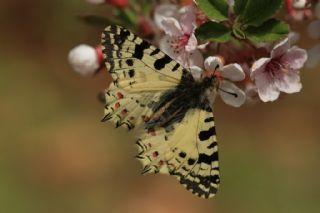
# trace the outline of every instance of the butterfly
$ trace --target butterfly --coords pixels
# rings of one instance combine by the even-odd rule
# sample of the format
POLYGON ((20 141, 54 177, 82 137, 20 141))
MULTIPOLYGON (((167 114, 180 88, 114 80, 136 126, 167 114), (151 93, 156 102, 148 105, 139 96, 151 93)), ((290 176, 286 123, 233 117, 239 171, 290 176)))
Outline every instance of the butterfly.
POLYGON ((183 186, 197 196, 205 198, 213 197, 217 192, 220 181, 218 157, 218 149, 213 112, 209 95, 213 93, 217 84, 215 76, 213 75, 199 79, 194 78, 190 71, 164 53, 158 48, 145 41, 123 27, 111 25, 107 27, 102 35, 102 48, 106 67, 114 80, 105 92, 106 102, 104 116, 102 121, 112 121, 116 127, 124 127, 130 130, 137 129, 141 132, 136 142, 139 154, 135 157, 143 164, 143 174, 150 173, 160 173, 175 176, 183 186))

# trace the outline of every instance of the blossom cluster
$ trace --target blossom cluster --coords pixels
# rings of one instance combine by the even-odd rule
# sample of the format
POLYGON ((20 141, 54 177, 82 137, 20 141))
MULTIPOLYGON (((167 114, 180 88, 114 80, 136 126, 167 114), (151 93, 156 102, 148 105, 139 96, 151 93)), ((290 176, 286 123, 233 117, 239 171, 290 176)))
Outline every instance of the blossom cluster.
MULTIPOLYGON (((312 40, 319 41, 320 37, 320 0, 286 0, 283 8, 283 0, 273 0, 272 4, 264 5, 259 1, 250 0, 246 1, 218 0, 212 1, 204 0, 156 1, 134 0, 86 0, 87 2, 110 8, 112 12, 104 17, 99 17, 94 15, 83 17, 83 20, 106 25, 112 23, 119 24, 129 28, 158 47, 189 70, 195 79, 199 79, 207 75, 214 75, 219 81, 219 95, 226 104, 236 107, 242 106, 245 102, 256 101, 268 102, 277 100, 281 94, 290 94, 300 92, 302 88, 300 77, 300 71, 304 66, 315 67, 320 60, 320 43, 315 42, 314 46, 307 50, 295 46, 301 35, 290 30, 296 22, 308 22, 307 29, 312 40)), ((93 75, 101 69, 103 62, 101 48, 82 44, 71 50, 69 54, 69 62, 77 72, 83 75, 93 75)))

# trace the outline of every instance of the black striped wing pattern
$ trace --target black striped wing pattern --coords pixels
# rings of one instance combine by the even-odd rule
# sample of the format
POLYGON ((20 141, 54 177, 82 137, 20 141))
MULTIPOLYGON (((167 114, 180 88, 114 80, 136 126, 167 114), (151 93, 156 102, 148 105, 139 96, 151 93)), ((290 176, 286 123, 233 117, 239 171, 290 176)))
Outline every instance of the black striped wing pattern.
POLYGON ((112 76, 113 81, 105 93, 106 97, 105 113, 103 121, 112 121, 116 127, 123 126, 129 130, 136 129, 142 130, 136 143, 139 153, 136 158, 143 164, 143 173, 160 173, 173 175, 190 191, 200 197, 209 198, 216 194, 220 180, 219 176, 218 153, 214 119, 211 108, 206 110, 195 108, 188 111, 182 120, 174 123, 168 128, 157 126, 153 128, 147 128, 147 123, 161 112, 154 112, 152 106, 159 101, 166 91, 173 90, 178 86, 182 78, 188 71, 156 47, 143 40, 128 30, 119 26, 108 26, 102 34, 102 43, 104 56, 107 69, 112 76))

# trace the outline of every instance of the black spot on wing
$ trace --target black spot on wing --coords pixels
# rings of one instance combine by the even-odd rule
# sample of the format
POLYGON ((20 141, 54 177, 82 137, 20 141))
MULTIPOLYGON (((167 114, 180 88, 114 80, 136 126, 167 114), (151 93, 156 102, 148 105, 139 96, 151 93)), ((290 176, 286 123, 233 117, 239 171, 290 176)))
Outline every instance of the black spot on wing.
POLYGON ((214 121, 214 117, 210 117, 208 118, 207 118, 203 121, 206 123, 208 123, 214 121))
POLYGON ((217 142, 213 142, 206 148, 211 149, 217 146, 217 142))
POLYGON ((186 157, 186 153, 182 151, 182 152, 179 153, 179 155, 181 158, 185 158, 186 157))
POLYGON ((212 162, 218 161, 218 152, 214 152, 210 155, 204 154, 203 153, 199 154, 199 157, 197 163, 199 164, 204 163, 210 165, 211 165, 212 162))
POLYGON ((150 55, 153 56, 159 53, 160 51, 159 47, 158 49, 157 47, 153 52, 152 51, 150 55))
POLYGON ((134 77, 135 73, 136 72, 132 69, 133 70, 129 70, 129 74, 130 78, 134 77))
POLYGON ((126 62, 128 66, 133 66, 134 63, 132 59, 127 59, 126 62))
POLYGON ((190 166, 194 164, 196 161, 195 159, 189 158, 188 161, 188 165, 190 165, 190 166))
POLYGON ((177 63, 176 64, 173 68, 172 70, 173 72, 177 70, 179 70, 177 69, 181 66, 179 65, 181 64, 177 63))
POLYGON ((144 54, 144 50, 149 48, 150 46, 151 45, 147 42, 143 40, 141 44, 136 44, 133 56, 134 57, 141 60, 142 59, 144 54))
POLYGON ((176 175, 180 177, 180 183, 182 184, 189 190, 200 197, 205 196, 203 197, 208 198, 211 196, 216 194, 218 190, 218 188, 211 184, 217 184, 221 181, 220 180, 218 175, 204 176, 199 175, 192 172, 185 176, 179 173, 174 173, 174 175, 176 175), (195 182, 194 179, 198 179, 199 181, 200 182, 195 182), (203 187, 209 191, 205 191, 201 188, 203 187))
POLYGON ((117 44, 121 50, 123 44, 127 39, 130 34, 130 32, 126 29, 122 28, 118 28, 120 29, 120 33, 119 34, 115 34, 114 36, 115 40, 115 44, 117 44))
POLYGON ((200 132, 199 135, 199 139, 202 141, 208 140, 210 137, 216 134, 215 128, 214 126, 210 128, 208 129, 210 130, 205 130, 200 132))
POLYGON ((154 68, 158 70, 160 70, 164 68, 166 64, 170 63, 172 60, 168 55, 164 55, 162 58, 158 59, 154 62, 154 68))

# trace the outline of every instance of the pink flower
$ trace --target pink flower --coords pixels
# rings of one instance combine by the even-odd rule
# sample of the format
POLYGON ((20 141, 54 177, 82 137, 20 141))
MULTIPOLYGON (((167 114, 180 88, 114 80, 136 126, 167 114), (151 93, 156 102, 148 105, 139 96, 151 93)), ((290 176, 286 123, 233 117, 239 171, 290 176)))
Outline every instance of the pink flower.
POLYGON ((272 101, 276 100, 279 96, 280 92, 291 93, 295 93, 300 91, 302 87, 300 80, 299 71, 303 66, 307 59, 307 54, 305 50, 294 46, 295 47, 290 48, 289 38, 287 38, 275 46, 271 52, 271 58, 262 58, 257 61, 252 65, 251 70, 251 79, 254 80, 255 84, 257 88, 260 99, 265 102, 272 101))
MULTIPOLYGON (((215 76, 217 80, 216 89, 218 93, 224 102, 229 105, 236 107, 240 107, 245 102, 246 98, 246 94, 233 83, 233 81, 237 82, 245 79, 245 74, 243 70, 239 64, 229 64, 224 67, 223 62, 220 57, 214 57, 210 56, 205 60, 204 65, 205 70, 202 70, 200 67, 194 66, 191 67, 191 72, 195 79, 202 79, 200 78, 215 76)), ((215 92, 212 95, 210 102, 213 103, 216 95, 215 92)))
MULTIPOLYGON (((197 40, 194 34, 194 31, 196 27, 196 16, 194 10, 191 6, 182 8, 180 11, 176 11, 175 17, 170 17, 166 16, 162 16, 158 13, 161 12, 161 8, 157 10, 155 17, 155 21, 160 28, 164 31, 166 35, 160 40, 160 48, 165 52, 171 57, 182 63, 185 67, 189 67, 193 65, 197 65, 199 66, 203 65, 203 59, 202 55, 198 49, 199 48, 197 40)), ((172 6, 172 10, 175 8, 172 6)), ((171 12, 168 14, 172 14, 172 11, 171 12)), ((168 10, 165 12, 168 13, 168 10)))

